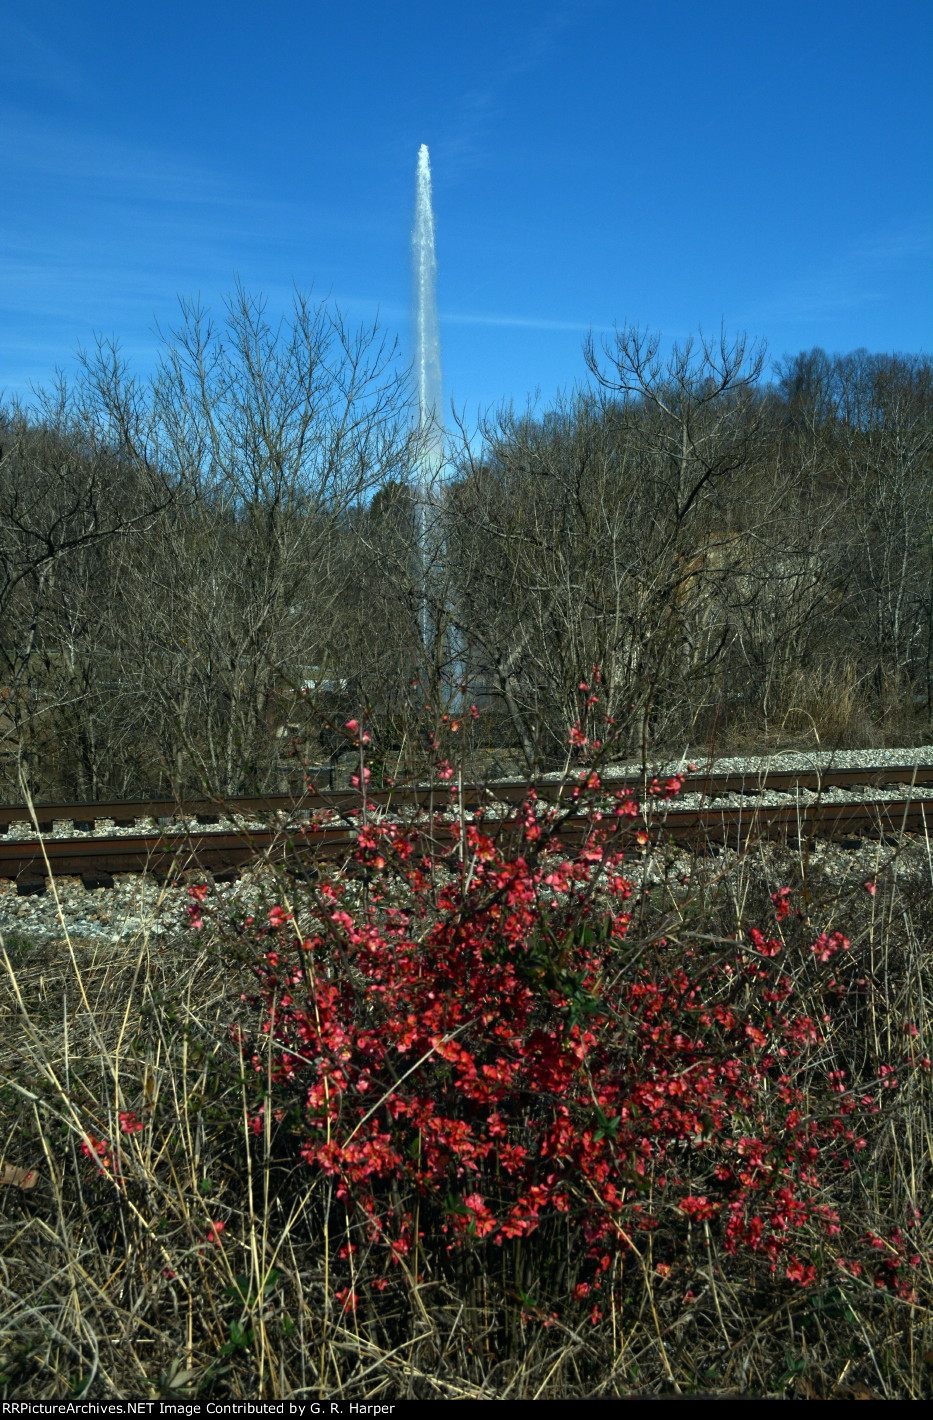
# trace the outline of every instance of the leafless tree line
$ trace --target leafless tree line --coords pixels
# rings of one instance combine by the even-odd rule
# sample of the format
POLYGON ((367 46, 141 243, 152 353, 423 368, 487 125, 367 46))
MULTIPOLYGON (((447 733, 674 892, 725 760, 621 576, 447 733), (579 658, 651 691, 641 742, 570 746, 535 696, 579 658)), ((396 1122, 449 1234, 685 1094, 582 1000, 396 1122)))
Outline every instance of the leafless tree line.
POLYGON ((493 749, 531 769, 562 763, 574 725, 591 741, 604 734, 579 687, 599 665, 601 702, 631 753, 794 739, 870 744, 928 735, 933 717, 933 374, 927 357, 806 354, 782 361, 767 384, 764 350, 722 336, 663 351, 657 337, 629 328, 584 352, 588 384, 544 411, 494 410, 475 428, 455 425, 423 542, 416 501, 422 450, 405 373, 377 328, 354 331, 332 308, 297 297, 290 319, 273 327, 262 305, 238 290, 220 320, 186 305, 151 380, 139 381, 107 343, 84 355, 81 378, 0 421, 0 745, 3 792, 89 797, 199 788, 222 794, 296 786, 301 762, 336 761, 350 716, 368 721, 377 757, 417 767, 433 743, 493 749))

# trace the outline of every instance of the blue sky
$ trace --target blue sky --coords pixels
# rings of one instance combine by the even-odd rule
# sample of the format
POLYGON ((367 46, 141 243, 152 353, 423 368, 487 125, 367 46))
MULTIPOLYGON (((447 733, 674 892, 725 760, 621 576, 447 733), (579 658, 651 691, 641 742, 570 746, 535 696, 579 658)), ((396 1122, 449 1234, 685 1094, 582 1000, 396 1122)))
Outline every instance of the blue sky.
POLYGON ((474 0, 469 4, 268 0, 262 7, 173 0, 147 6, 55 0, 0 0, 5 56, 0 112, 0 392, 28 397, 30 383, 44 384, 98 333, 117 337, 131 365, 143 374, 153 366, 156 324, 171 326, 180 294, 218 309, 237 278, 281 313, 295 285, 333 298, 353 323, 379 319, 410 354, 410 242, 418 145, 430 145, 434 179, 445 395, 467 411, 539 393, 544 402, 583 379, 582 338, 627 320, 675 338, 721 326, 767 340, 772 357, 806 348, 930 351, 933 214, 930 100, 933 9, 913 0, 790 0, 765 8, 734 0, 474 0))

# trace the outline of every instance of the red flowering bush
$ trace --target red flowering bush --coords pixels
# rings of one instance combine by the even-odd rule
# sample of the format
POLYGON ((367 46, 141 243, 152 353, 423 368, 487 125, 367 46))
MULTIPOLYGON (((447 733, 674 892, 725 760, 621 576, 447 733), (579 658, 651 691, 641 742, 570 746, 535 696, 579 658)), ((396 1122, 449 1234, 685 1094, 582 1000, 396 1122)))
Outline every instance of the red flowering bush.
MULTIPOLYGON (((589 705, 579 724, 587 742, 556 803, 530 793, 506 823, 475 813, 450 744, 437 746, 431 810, 414 821, 382 819, 378 796, 360 794, 349 863, 325 876, 279 879, 259 902, 251 876, 231 890, 189 885, 187 931, 114 952, 101 973, 100 942, 74 943, 64 972, 55 943, 38 962, 9 971, 5 1010, 29 1023, 4 1058, 4 1136, 22 1157, 4 1167, 10 1318, 3 1341, 3 1394, 63 1395, 62 1355, 83 1359, 116 1394, 275 1399, 309 1392, 369 1404, 402 1394, 416 1399, 719 1393, 791 1398, 919 1398, 929 1393, 931 1229, 925 1215, 933 1155, 929 1026, 933 922, 928 876, 878 850, 873 864, 815 847, 799 856, 763 842, 741 856, 658 847, 658 827, 680 776, 646 778, 643 805, 599 781, 605 733, 589 705), (45 1277, 65 1276, 69 1306, 48 1311, 45 1277), (25 1217, 18 1194, 28 1167, 36 1192, 25 1217)), ((347 815, 323 796, 311 822, 334 829, 347 815)), ((284 828, 272 855, 300 849, 304 835, 284 828)))
MULTIPOLYGON (((300 935, 281 906, 238 930, 259 989, 249 999, 262 1018, 256 1034, 235 1033, 264 1099, 298 1136, 299 1155, 316 1175, 330 1180, 349 1220, 342 1253, 358 1286, 363 1247, 369 1284, 380 1289, 394 1266, 426 1273, 425 1247, 434 1248, 435 1267, 466 1249, 495 1249, 500 1259, 536 1256, 537 1275, 576 1279, 571 1294, 590 1308, 626 1256, 661 1280, 683 1264, 694 1229, 713 1240, 721 1253, 808 1288, 829 1270, 867 1276, 909 1299, 917 1257, 895 1229, 888 1240, 863 1239, 827 1200, 858 1164, 867 1119, 889 1101, 896 1080, 890 1066, 868 1081, 850 1082, 831 1015, 812 1006, 856 988, 857 960, 841 932, 816 932, 799 912, 787 925, 789 888, 774 895, 777 936, 750 927, 725 942, 681 926, 658 935, 626 872, 622 834, 637 839, 639 807, 628 795, 589 811, 587 833, 570 848, 559 836, 567 811, 541 805, 532 791, 498 841, 483 823, 461 823, 452 852, 426 859, 416 830, 385 821, 360 824, 355 858, 369 878, 365 904, 354 904, 349 879, 320 882, 314 891, 315 930, 300 935)), ((585 771, 570 796, 575 810, 601 787, 596 772, 585 771)))

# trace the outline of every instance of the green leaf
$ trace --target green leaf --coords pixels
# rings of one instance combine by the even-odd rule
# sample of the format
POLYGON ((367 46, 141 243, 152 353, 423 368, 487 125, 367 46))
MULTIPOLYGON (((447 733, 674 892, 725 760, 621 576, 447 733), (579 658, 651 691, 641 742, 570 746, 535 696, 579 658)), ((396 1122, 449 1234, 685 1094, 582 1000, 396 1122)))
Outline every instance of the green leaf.
POLYGON ((230 1322, 230 1341, 220 1348, 219 1355, 223 1356, 232 1354, 238 1350, 246 1349, 252 1345, 255 1339, 253 1330, 244 1326, 238 1322, 230 1322))
POLYGON ((244 1274, 237 1275, 233 1284, 224 1289, 223 1294, 233 1300, 240 1301, 242 1305, 251 1308, 255 1306, 259 1299, 275 1287, 280 1279, 281 1273, 275 1269, 271 1269, 262 1282, 259 1294, 254 1294, 251 1289, 251 1278, 244 1274))

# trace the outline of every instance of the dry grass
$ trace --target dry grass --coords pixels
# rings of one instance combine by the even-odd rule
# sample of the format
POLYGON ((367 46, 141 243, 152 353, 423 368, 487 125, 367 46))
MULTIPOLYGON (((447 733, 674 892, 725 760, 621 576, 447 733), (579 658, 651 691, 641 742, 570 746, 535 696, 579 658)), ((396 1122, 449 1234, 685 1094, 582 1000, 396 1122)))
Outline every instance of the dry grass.
MULTIPOLYGON (((297 1158, 297 1140, 267 1118, 258 1135, 249 1128, 258 1081, 244 1073, 228 1027, 244 1014, 244 975, 220 923, 198 939, 183 935, 108 946, 65 940, 55 951, 8 939, 3 956, 0 1151, 6 1166, 39 1169, 36 1188, 0 1187, 0 1395, 6 1399, 355 1399, 495 1399, 707 1392, 797 1398, 919 1398, 930 1395, 933 1330, 930 1287, 910 1302, 843 1273, 812 1290, 763 1285, 761 1269, 721 1254, 707 1225, 698 1225, 670 1277, 658 1272, 651 1249, 613 1262, 615 1304, 597 1325, 540 1322, 572 1287, 573 1274, 555 1264, 549 1277, 525 1276, 515 1256, 498 1270, 479 1251, 454 1263, 427 1237, 417 1276, 403 1266, 387 1292, 366 1294, 355 1317, 342 1314, 333 1297, 332 1268, 346 1222, 329 1184, 297 1158), (122 1179, 97 1169, 81 1147, 120 1139, 122 1179), (120 1115, 131 1111, 146 1125, 139 1133, 121 1133, 120 1115)), ((822 878, 811 861, 753 850, 726 876, 715 858, 696 858, 689 889, 659 882, 645 908, 642 930, 674 911, 684 930, 723 936, 770 907, 770 893, 790 880, 807 892, 821 927, 846 926, 873 986, 862 1007, 840 1011, 831 1028, 856 1078, 868 1078, 899 1041, 904 1019, 915 1021, 928 1042, 933 998, 933 898, 930 881, 904 881, 882 867, 875 897, 822 878)), ((879 1118, 856 1173, 839 1177, 833 1203, 847 1228, 884 1230, 928 1198, 933 1158, 929 1078, 905 1085, 896 1106, 879 1118)), ((282 884, 299 916, 314 909, 282 884)), ((927 1220, 916 1250, 933 1253, 927 1220)))
POLYGON ((791 662, 773 680, 765 714, 761 704, 748 704, 728 722, 724 709, 714 714, 711 721, 717 754, 820 748, 859 749, 908 746, 927 742, 931 733, 925 706, 917 705, 912 687, 892 671, 883 671, 878 682, 869 681, 860 665, 848 655, 826 656, 806 667, 791 662))

